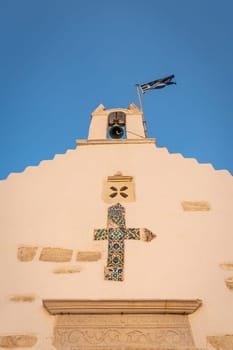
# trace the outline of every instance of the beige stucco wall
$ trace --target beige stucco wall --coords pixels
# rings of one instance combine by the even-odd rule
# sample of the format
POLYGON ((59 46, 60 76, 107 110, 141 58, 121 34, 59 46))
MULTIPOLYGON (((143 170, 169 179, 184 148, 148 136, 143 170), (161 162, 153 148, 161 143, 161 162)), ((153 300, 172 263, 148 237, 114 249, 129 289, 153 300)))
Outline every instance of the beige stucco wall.
POLYGON ((104 144, 98 145, 83 145, 62 155, 57 155, 52 161, 43 161, 38 167, 28 167, 22 174, 11 174, 8 179, 0 182, 1 278, 0 301, 0 335, 15 334, 30 334, 38 336, 38 340, 33 349, 53 349, 52 344, 54 317, 47 314, 42 305, 42 299, 201 299, 204 305, 190 317, 191 323, 196 346, 205 349, 213 349, 206 341, 206 336, 233 334, 233 291, 227 287, 224 280, 232 276, 233 272, 228 269, 219 268, 221 263, 233 263, 233 177, 226 171, 217 171, 207 164, 203 165, 192 159, 185 159, 179 154, 171 154, 164 148, 158 148, 152 143, 138 144, 135 139, 135 143, 104 144), (126 227, 146 227, 158 236, 150 242, 134 241, 125 241, 125 279, 121 282, 104 281, 104 269, 107 257, 107 241, 93 241, 93 229, 106 227, 108 206, 102 198, 104 182, 108 176, 113 175, 119 171, 125 175, 134 176, 136 201, 123 204, 126 209, 126 227), (41 250, 46 247, 54 247, 73 250, 71 260, 67 262, 48 262, 40 260, 41 250), (184 211, 180 202, 184 201, 207 201, 210 206, 210 211, 184 211), (38 247, 34 258, 30 261, 21 261, 16 257, 20 246, 38 247), (101 258, 94 261, 76 261, 77 252, 101 251, 101 258), (75 273, 53 273, 59 267, 69 270, 76 267, 75 273), (31 295, 31 300, 10 300, 13 296, 31 295))

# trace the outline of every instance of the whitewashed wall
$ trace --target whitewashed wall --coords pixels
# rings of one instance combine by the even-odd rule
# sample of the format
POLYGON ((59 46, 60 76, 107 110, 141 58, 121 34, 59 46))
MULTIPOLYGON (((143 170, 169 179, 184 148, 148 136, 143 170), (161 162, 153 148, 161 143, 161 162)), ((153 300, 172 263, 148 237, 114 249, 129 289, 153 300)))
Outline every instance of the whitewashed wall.
POLYGON ((233 177, 226 171, 217 171, 207 164, 199 164, 193 159, 185 159, 179 154, 171 154, 164 148, 158 148, 151 143, 137 144, 136 139, 134 144, 117 144, 83 145, 62 155, 57 155, 54 160, 44 161, 37 167, 28 167, 22 174, 11 174, 8 179, 0 182, 1 276, 0 301, 0 336, 23 334, 37 336, 37 341, 32 349, 53 349, 52 341, 54 318, 45 311, 42 305, 42 299, 201 299, 204 305, 190 317, 191 324, 196 346, 205 349, 213 349, 206 341, 206 336, 233 334, 233 288, 230 279, 233 275, 233 177), (104 269, 107 257, 107 241, 93 241, 93 229, 106 227, 108 206, 102 199, 103 184, 107 177, 118 172, 134 177, 136 202, 123 204, 126 209, 126 223, 128 227, 146 227, 158 236, 151 242, 125 241, 125 278, 123 282, 104 281, 104 269), (72 249, 72 259, 67 262, 47 262, 39 260, 41 252, 44 247, 72 249), (181 201, 207 201, 210 206, 210 211, 183 211, 181 201), (30 261, 21 261, 17 256, 19 247, 37 247, 36 256, 30 261), (98 251, 102 254, 101 260, 81 262, 76 260, 77 252, 87 252, 98 251), (64 273, 54 273, 58 268, 62 268, 64 273), (228 278, 228 287, 224 280, 228 278))

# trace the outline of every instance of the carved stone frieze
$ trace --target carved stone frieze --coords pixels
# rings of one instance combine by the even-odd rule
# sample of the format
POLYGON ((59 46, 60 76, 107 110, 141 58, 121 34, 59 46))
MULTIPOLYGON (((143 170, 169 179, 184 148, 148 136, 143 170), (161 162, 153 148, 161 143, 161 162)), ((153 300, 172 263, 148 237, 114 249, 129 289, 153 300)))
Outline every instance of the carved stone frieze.
POLYGON ((147 314, 135 315, 122 315, 59 315, 57 319, 57 323, 55 327, 55 333, 54 344, 57 350, 101 350, 136 350, 145 350, 171 349, 176 350, 180 349, 185 350, 190 350, 195 348, 187 315, 160 315, 156 314, 152 315, 147 314))

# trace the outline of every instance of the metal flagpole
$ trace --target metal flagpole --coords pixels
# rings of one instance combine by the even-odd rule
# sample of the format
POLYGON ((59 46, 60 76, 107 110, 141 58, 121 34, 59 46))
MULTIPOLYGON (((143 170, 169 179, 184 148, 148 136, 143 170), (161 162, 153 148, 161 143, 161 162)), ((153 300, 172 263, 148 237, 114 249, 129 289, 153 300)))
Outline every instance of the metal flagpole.
POLYGON ((142 113, 142 117, 143 125, 145 133, 145 136, 148 137, 147 129, 146 124, 146 119, 145 121, 143 110, 141 97, 140 90, 140 86, 141 85, 137 84, 136 85, 137 94, 139 102, 140 110, 142 113))
POLYGON ((136 85, 137 94, 139 102, 140 110, 143 112, 142 104, 140 92, 140 86, 141 85, 137 84, 136 85))

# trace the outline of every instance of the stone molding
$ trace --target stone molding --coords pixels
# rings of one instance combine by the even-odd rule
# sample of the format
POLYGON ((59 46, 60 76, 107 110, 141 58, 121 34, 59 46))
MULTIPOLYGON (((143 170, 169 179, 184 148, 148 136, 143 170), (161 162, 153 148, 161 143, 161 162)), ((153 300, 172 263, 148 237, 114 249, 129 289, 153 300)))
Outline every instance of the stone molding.
POLYGON ((76 140, 76 145, 79 146, 99 145, 120 144, 156 144, 156 139, 154 138, 141 138, 136 139, 117 139, 119 140, 113 139, 96 139, 80 140, 76 140))
POLYGON ((194 312, 202 305, 202 301, 198 299, 190 300, 58 300, 48 299, 43 301, 43 305, 48 312, 53 315, 64 314, 179 314, 186 315, 190 314, 194 312))

